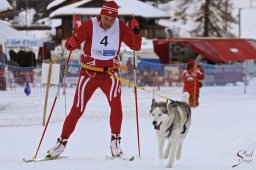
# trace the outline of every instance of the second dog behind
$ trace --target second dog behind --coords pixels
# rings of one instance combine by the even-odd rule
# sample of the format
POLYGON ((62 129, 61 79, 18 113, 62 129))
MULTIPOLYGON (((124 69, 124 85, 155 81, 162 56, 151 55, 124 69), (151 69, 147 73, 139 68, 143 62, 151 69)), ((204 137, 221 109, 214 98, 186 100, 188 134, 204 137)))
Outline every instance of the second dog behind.
POLYGON ((168 104, 168 101, 164 102, 157 102, 153 98, 150 113, 153 125, 157 135, 159 154, 160 159, 167 159, 169 156, 168 165, 169 168, 173 167, 173 163, 176 155, 176 159, 179 160, 181 156, 183 142, 188 132, 189 128, 191 124, 191 110, 188 104, 189 95, 188 93, 184 93, 181 101, 173 101, 168 104), (164 142, 168 140, 168 145, 163 155, 164 142))

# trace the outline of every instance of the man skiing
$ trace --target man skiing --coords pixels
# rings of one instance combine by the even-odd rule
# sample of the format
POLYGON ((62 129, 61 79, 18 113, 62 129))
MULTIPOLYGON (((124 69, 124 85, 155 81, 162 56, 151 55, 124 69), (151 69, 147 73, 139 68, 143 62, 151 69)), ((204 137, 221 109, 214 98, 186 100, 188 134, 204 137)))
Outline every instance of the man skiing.
POLYGON ((118 75, 120 66, 118 57, 121 43, 123 42, 133 50, 140 51, 142 38, 140 33, 139 22, 135 19, 131 20, 129 28, 123 21, 118 19, 118 6, 115 1, 107 1, 103 6, 99 15, 85 21, 71 37, 66 41, 65 46, 67 50, 74 50, 78 48, 82 42, 85 42, 83 48, 83 53, 81 56, 81 69, 73 104, 70 113, 65 119, 61 135, 57 140, 57 144, 47 152, 47 155, 53 158, 58 157, 64 150, 70 136, 74 130, 79 119, 82 115, 86 107, 86 105, 97 88, 100 88, 106 96, 111 109, 110 118, 111 135, 110 148, 113 157, 120 157, 123 153, 120 144, 120 136, 122 120, 121 89, 121 82, 112 76, 107 72, 111 72, 111 74, 118 75))

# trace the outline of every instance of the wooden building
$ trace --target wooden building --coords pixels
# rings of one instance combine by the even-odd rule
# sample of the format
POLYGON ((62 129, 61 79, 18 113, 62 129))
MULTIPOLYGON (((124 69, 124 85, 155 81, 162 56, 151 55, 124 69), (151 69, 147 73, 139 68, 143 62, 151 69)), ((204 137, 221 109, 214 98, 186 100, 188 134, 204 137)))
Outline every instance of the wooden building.
MULTIPOLYGON (((52 18, 62 18, 62 24, 57 30, 57 37, 62 37, 59 39, 67 39, 71 34, 73 30, 72 27, 73 15, 77 15, 81 22, 85 20, 98 15, 102 7, 106 0, 66 0, 62 1, 59 1, 61 3, 57 3, 58 1, 54 1, 48 5, 47 9, 49 10, 50 16, 52 18)), ((124 20, 128 23, 131 18, 133 13, 135 18, 139 21, 142 32, 143 37, 151 39, 154 38, 166 38, 165 32, 166 28, 162 26, 157 24, 158 19, 164 19, 169 18, 168 14, 150 5, 140 1, 136 0, 115 0, 119 7, 119 18, 124 20)))
POLYGON ((7 0, 1 0, 0 5, 0 20, 4 20, 13 18, 16 13, 12 6, 11 6, 7 0))

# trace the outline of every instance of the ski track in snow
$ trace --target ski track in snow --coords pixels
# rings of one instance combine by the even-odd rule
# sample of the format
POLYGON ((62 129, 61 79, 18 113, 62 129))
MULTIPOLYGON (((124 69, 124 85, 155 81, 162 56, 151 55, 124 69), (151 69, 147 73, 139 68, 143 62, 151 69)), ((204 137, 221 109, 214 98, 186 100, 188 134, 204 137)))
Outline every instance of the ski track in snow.
MULTIPOLYGON (((98 119, 86 118, 86 112, 84 117, 80 119, 74 132, 69 140, 65 151, 61 156, 68 156, 68 159, 41 162, 31 163, 23 163, 22 158, 29 159, 35 154, 43 129, 42 125, 14 128, 0 128, 1 140, 0 170, 57 170, 69 170, 73 169, 78 170, 90 169, 97 170, 129 169, 142 170, 156 170, 166 169, 167 161, 158 159, 157 140, 149 116, 145 113, 139 117, 141 150, 141 158, 138 158, 136 124, 135 116, 131 117, 124 117, 123 121, 121 145, 126 158, 135 155, 135 161, 111 160, 106 160, 105 157, 110 155, 109 143, 110 141, 110 130, 108 118, 98 119)), ((255 84, 247 88, 247 95, 243 95, 243 86, 237 86, 203 87, 201 92, 200 101, 200 106, 196 109, 192 109, 192 123, 190 131, 184 142, 181 160, 174 162, 174 169, 183 170, 237 170, 235 169, 251 170, 256 169, 256 150, 255 146, 256 142, 256 126, 255 122, 256 118, 255 110, 256 106, 255 84), (253 161, 248 164, 244 162, 234 168, 231 167, 239 162, 236 153, 241 150, 253 151, 252 157, 244 157, 244 160, 248 159, 253 161)), ((44 155, 48 149, 54 145, 61 132, 63 122, 53 123, 49 125, 38 155, 39 157, 44 155)), ((139 110, 150 110, 151 96, 139 103, 139 110)), ((159 93, 172 95, 172 91, 168 88, 161 88, 159 93)), ((139 95, 148 95, 143 92, 139 92, 139 95)))

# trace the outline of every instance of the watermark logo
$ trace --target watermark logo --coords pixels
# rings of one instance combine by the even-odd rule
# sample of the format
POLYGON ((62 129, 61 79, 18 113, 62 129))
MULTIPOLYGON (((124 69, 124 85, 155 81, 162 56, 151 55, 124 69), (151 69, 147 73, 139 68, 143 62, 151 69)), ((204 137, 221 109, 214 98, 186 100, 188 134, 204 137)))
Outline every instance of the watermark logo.
POLYGON ((241 164, 245 164, 247 165, 252 164, 253 158, 253 150, 250 151, 246 150, 241 150, 237 152, 237 157, 238 159, 236 164, 232 166, 232 168, 236 167, 241 164))

